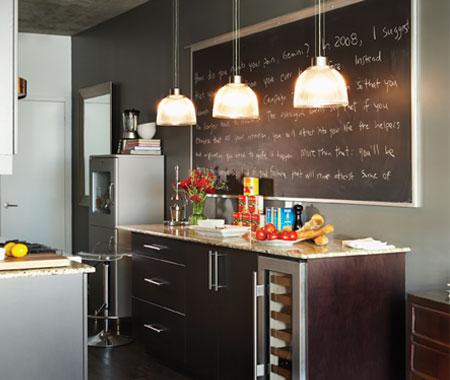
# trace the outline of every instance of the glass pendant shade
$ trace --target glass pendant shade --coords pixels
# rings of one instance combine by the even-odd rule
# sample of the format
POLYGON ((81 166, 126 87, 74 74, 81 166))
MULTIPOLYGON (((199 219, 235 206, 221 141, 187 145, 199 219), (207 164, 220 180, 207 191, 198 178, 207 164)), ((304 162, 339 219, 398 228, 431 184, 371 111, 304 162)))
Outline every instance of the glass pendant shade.
POLYGON ((344 78, 339 72, 328 65, 326 57, 318 56, 310 67, 299 75, 295 85, 294 98, 294 108, 318 108, 348 106, 348 101, 347 85, 344 78))
POLYGON ((233 81, 220 88, 214 97, 213 112, 212 116, 215 118, 232 119, 259 119, 259 109, 257 96, 253 90, 246 84, 241 82, 241 76, 237 75, 233 77, 233 81))
POLYGON ((181 94, 179 88, 174 88, 171 94, 160 101, 157 111, 157 125, 162 126, 190 126, 196 124, 196 115, 195 108, 191 100, 187 97, 181 94))

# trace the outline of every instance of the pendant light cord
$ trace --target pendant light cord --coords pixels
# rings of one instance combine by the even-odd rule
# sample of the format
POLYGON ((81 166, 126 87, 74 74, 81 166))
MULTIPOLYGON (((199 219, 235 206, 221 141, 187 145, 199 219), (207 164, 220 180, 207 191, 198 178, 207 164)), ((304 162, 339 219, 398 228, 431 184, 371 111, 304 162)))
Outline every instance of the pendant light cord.
POLYGON ((234 75, 240 75, 240 0, 233 0, 233 10, 232 8, 233 16, 233 31, 234 35, 233 48, 233 57, 234 75))
POLYGON ((173 0, 173 49, 174 49, 173 53, 174 69, 173 77, 174 89, 179 87, 178 79, 179 63, 179 56, 178 58, 179 50, 179 0, 173 0))
POLYGON ((319 56, 323 56, 322 47, 323 49, 322 32, 322 1, 320 0, 318 0, 318 15, 319 19, 318 21, 319 25, 318 32, 319 39, 318 37, 319 47, 319 56))

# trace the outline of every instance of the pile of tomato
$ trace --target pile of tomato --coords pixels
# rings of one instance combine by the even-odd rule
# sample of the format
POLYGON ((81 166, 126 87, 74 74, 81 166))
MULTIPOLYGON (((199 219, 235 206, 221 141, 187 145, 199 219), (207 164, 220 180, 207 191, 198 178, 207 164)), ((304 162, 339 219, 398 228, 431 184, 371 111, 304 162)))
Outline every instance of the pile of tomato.
POLYGON ((296 231, 278 231, 274 224, 268 224, 263 227, 265 228, 260 228, 256 230, 256 239, 260 241, 269 240, 277 240, 294 241, 298 239, 296 231))

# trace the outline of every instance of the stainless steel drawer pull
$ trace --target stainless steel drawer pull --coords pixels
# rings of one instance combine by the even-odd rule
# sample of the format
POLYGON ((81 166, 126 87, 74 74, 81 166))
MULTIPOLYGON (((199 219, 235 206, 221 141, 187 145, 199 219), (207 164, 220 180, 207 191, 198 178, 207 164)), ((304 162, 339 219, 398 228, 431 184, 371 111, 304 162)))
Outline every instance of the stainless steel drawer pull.
POLYGON ((169 283, 166 281, 158 279, 154 279, 144 278, 144 281, 153 285, 160 286, 166 285, 169 283))
POLYGON ((144 244, 143 247, 145 248, 154 250, 159 251, 166 249, 168 248, 164 246, 155 245, 151 244, 144 244))
POLYGON ((144 327, 159 334, 160 333, 167 331, 168 329, 160 325, 152 324, 144 324, 144 327))

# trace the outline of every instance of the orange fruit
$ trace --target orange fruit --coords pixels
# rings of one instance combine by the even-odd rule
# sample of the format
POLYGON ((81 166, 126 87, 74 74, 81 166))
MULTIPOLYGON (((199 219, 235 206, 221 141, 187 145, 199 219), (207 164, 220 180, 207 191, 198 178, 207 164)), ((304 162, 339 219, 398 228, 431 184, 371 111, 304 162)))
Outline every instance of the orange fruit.
POLYGON ((11 249, 17 244, 13 242, 8 242, 10 243, 5 244, 4 248, 5 250, 5 256, 10 257, 12 257, 11 249))
POLYGON ((27 245, 20 243, 16 244, 11 248, 11 253, 13 257, 17 258, 21 258, 27 255, 29 250, 28 249, 27 245))

